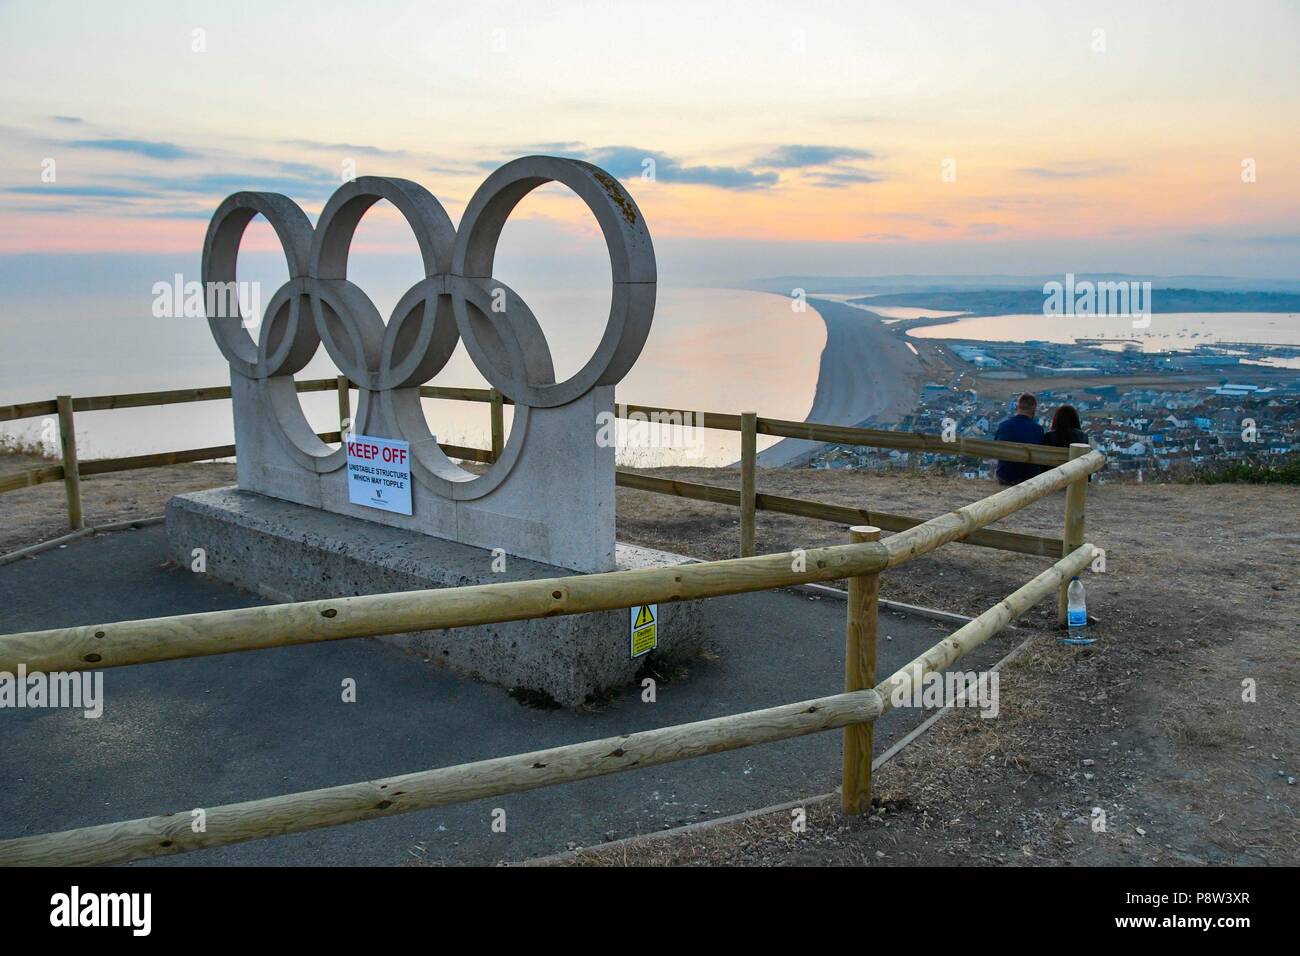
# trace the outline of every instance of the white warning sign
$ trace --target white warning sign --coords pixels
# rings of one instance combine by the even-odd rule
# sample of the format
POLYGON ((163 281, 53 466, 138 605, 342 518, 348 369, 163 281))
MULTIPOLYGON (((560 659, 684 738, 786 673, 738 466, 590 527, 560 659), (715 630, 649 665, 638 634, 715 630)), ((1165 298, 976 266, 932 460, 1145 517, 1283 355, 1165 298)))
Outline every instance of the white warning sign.
POLYGON ((629 611, 630 652, 632 659, 643 655, 657 647, 657 604, 647 604, 631 607, 629 611))
POLYGON ((349 502, 407 515, 412 515, 411 476, 409 444, 404 441, 357 435, 346 436, 347 479, 349 502))

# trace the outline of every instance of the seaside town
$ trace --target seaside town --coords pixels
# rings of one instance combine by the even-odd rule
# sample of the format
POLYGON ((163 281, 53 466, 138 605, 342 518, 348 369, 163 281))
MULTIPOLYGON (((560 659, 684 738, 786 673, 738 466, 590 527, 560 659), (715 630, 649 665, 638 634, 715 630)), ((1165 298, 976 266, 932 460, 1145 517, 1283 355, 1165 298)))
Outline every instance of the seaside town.
MULTIPOLYGON (((1300 355, 1300 347, 1280 344, 1217 342, 1168 351, 1145 351, 1138 340, 1080 339, 1074 343, 949 341, 929 339, 928 371, 947 369, 948 374, 924 382, 915 410, 895 421, 866 421, 863 426, 895 428, 951 437, 992 438, 1000 422, 1014 413, 1015 399, 1022 389, 1037 395, 1040 422, 1050 429, 1053 410, 1066 403, 1078 409, 1091 444, 1107 454, 1106 475, 1138 481, 1186 476, 1205 469, 1247 460, 1276 464, 1300 457, 1300 368, 1290 367, 1300 355)), ((811 468, 889 470, 900 468, 939 469, 972 478, 988 478, 997 462, 976 458, 829 444, 809 459, 811 468)), ((905 334, 905 326, 920 323, 896 323, 895 334, 905 334)))

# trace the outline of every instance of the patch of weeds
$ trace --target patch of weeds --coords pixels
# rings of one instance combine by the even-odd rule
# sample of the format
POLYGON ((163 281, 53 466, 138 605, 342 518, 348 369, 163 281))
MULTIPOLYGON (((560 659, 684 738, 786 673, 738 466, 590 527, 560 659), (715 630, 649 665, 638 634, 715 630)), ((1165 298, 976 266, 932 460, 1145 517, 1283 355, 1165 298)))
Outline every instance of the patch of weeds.
POLYGON ((619 696, 620 688, 616 686, 609 686, 596 689, 587 695, 577 709, 581 711, 598 711, 611 703, 619 696))
POLYGON ((656 649, 647 654, 643 659, 634 680, 639 684, 646 678, 651 678, 658 684, 669 684, 685 680, 689 675, 691 663, 697 655, 673 651, 663 651, 656 649))
POLYGON ((920 810, 910 798, 882 798, 874 795, 871 799, 871 814, 887 814, 915 813, 920 810))
POLYGON ((1252 459, 1230 463, 1197 472, 1191 479, 1194 483, 1211 484, 1234 483, 1267 484, 1300 484, 1300 457, 1280 463, 1270 463, 1252 459))
POLYGON ((508 695, 517 702, 525 706, 541 710, 553 710, 562 709, 562 705, 554 697, 544 690, 524 687, 513 687, 508 689, 508 695))
POLYGON ((53 460, 48 448, 40 440, 14 435, 0 435, 0 455, 26 456, 53 460))
MULTIPOLYGON (((644 680, 651 679, 658 685, 665 685, 686 680, 689 676, 691 663, 697 660, 718 661, 718 655, 705 647, 689 652, 655 649, 643 657, 630 687, 638 692, 644 680)), ((627 688, 620 686, 611 686, 598 689, 588 694, 578 710, 598 710, 613 702, 627 688)))

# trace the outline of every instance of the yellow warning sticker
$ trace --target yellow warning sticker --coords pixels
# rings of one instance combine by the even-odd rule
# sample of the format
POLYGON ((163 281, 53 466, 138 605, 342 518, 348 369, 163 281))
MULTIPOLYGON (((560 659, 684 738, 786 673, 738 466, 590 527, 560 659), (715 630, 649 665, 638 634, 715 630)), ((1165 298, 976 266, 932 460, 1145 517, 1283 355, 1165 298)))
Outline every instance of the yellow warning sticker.
POLYGON ((657 647, 657 604, 648 604, 629 608, 630 653, 633 658, 643 655, 657 647))

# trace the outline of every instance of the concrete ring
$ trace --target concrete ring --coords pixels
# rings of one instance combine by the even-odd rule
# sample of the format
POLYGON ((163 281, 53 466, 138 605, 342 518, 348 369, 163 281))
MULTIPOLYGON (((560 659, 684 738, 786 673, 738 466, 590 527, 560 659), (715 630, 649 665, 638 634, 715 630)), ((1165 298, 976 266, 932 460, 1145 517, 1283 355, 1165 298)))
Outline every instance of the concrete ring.
POLYGON ((413 387, 423 384, 439 373, 450 359, 460 339, 453 312, 451 300, 443 294, 446 283, 444 276, 434 276, 422 280, 405 293, 395 307, 386 328, 380 358, 378 384, 381 389, 413 387))
POLYGON ((387 200, 398 209, 412 229, 418 244, 426 276, 434 276, 446 271, 455 241, 455 228, 446 212, 434 196, 418 184, 408 180, 385 177, 361 177, 344 184, 331 195, 320 215, 310 246, 307 274, 322 279, 346 279, 348 257, 356 229, 364 213, 379 200, 387 200))
POLYGON ((471 500, 483 497, 499 486, 517 464, 526 439, 530 412, 529 406, 514 404, 511 430, 500 457, 480 476, 460 467, 443 452, 430 430, 422 408, 418 387, 385 390, 379 393, 387 418, 395 423, 401 438, 409 443, 413 478, 442 498, 454 500, 471 500))
POLYGON ((312 297, 318 333, 336 364, 354 382, 374 388, 402 387, 426 382, 444 366, 456 347, 456 334, 451 310, 435 302, 454 243, 455 229, 445 210, 433 195, 413 181, 384 177, 361 177, 344 184, 331 195, 319 217, 310 248, 308 270, 317 291, 330 294, 312 297), (347 281, 347 263, 356 230, 364 214, 379 200, 387 200, 397 208, 415 234, 426 276, 403 296, 386 327, 362 289, 347 281))
MULTIPOLYGON (((235 283, 239 249, 245 230, 253 218, 260 214, 270 222, 284 250, 290 281, 308 276, 313 232, 311 224, 301 209, 289 198, 275 193, 239 192, 227 197, 218 208, 209 223, 203 248, 201 274, 204 290, 210 289, 213 283, 235 283)), ((264 378, 278 373, 279 369, 270 366, 247 331, 248 324, 241 314, 230 316, 208 316, 208 323, 219 349, 235 371, 251 378, 264 378)))
MULTIPOLYGON (((522 450, 528 429, 529 405, 518 402, 514 403, 511 430, 500 457, 481 476, 466 471, 450 460, 438 445, 428 426, 419 397, 418 381, 408 386, 382 390, 381 396, 390 419, 396 423, 400 436, 410 444, 414 477, 440 496, 457 500, 470 500, 484 496, 497 487, 512 470, 522 450)), ((505 311, 493 314, 500 318, 496 325, 480 314, 492 310, 493 298, 481 283, 457 277, 447 277, 444 296, 439 297, 439 309, 447 308, 448 300, 479 315, 472 320, 485 326, 475 341, 486 343, 493 351, 493 358, 515 375, 525 377, 529 374, 546 381, 554 380, 550 352, 541 329, 525 304, 511 291, 506 288, 505 311)), ((480 360, 471 353, 477 365, 480 360)))
MULTIPOLYGON (((609 317, 601 339, 593 355, 581 369, 564 382, 540 381, 515 375, 498 360, 499 350, 476 340, 485 324, 472 322, 464 301, 453 295, 458 329, 477 365, 489 382, 515 401, 535 407, 557 407, 575 400, 597 385, 615 384, 626 375, 643 349, 653 317, 657 276, 652 243, 645 221, 633 199, 612 176, 595 166, 581 161, 555 157, 529 156, 509 162, 490 175, 470 199, 456 236, 451 261, 452 276, 476 280, 490 292, 502 285, 491 280, 495 254, 502 229, 515 206, 532 190, 548 182, 561 182, 579 196, 593 213, 603 233, 610 256, 613 287, 609 317)), ((489 311, 485 316, 491 322, 495 314, 489 311)))
MULTIPOLYGON (((346 447, 341 441, 339 448, 331 448, 317 436, 304 414, 293 378, 289 376, 277 376, 264 380, 264 395, 278 426, 274 430, 283 448, 304 469, 320 474, 336 471, 346 465, 346 447)), ((351 432, 364 434, 371 414, 373 392, 360 388, 351 432)))
POLYGON ((377 309, 364 291, 346 279, 310 279, 305 280, 311 303, 316 332, 337 368, 360 388, 374 390, 378 388, 378 369, 386 332, 384 323, 377 309))
POLYGON ((254 377, 261 378, 283 375, 291 376, 302 370, 312 358, 320 345, 320 339, 311 315, 307 280, 301 279, 290 279, 277 291, 268 304, 259 332, 257 364, 254 377))

